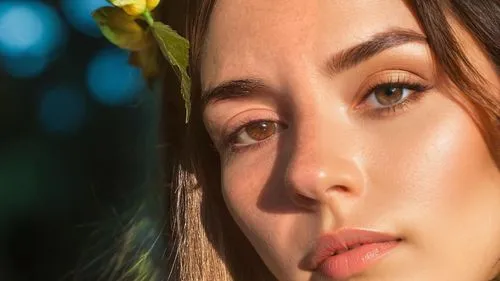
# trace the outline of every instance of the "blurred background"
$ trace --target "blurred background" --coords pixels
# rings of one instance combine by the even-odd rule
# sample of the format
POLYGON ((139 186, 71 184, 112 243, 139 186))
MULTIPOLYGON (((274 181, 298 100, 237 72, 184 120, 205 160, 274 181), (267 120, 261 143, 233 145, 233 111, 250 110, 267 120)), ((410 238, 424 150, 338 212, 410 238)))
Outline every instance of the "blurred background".
POLYGON ((158 98, 145 84, 138 69, 128 66, 128 54, 114 47, 103 38, 91 17, 91 12, 100 6, 109 5, 105 0, 0 0, 0 280, 15 281, 30 280, 72 280, 77 264, 86 264, 82 256, 93 242, 89 238, 103 223, 103 218, 112 219, 133 204, 137 187, 148 183, 151 177, 149 164, 154 163, 158 108, 158 98))

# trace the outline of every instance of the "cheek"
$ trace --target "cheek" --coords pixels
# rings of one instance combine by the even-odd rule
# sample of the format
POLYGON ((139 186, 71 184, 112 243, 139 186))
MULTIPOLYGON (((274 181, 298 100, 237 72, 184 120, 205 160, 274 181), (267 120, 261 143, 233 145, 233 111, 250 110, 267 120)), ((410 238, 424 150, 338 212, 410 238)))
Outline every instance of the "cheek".
POLYGON ((430 94, 417 109, 408 113, 390 126, 378 125, 371 129, 377 131, 368 136, 367 149, 363 152, 365 161, 366 173, 370 185, 367 189, 370 193, 368 197, 379 200, 390 198, 394 201, 407 206, 413 206, 420 211, 435 208, 433 212, 449 214, 452 210, 456 215, 458 206, 465 207, 473 203, 472 199, 477 197, 482 198, 487 194, 498 195, 500 191, 499 185, 499 172, 489 151, 478 129, 468 114, 456 103, 439 94, 430 94))
POLYGON ((281 276, 281 280, 289 280, 289 277, 282 276, 283 272, 296 272, 298 259, 304 253, 312 234, 302 231, 295 231, 299 229, 318 229, 313 225, 316 221, 307 216, 311 214, 304 214, 282 206, 290 206, 290 201, 285 190, 277 177, 282 174, 276 166, 277 158, 277 144, 265 145, 259 153, 250 153, 234 158, 232 162, 226 162, 223 169, 222 178, 223 185, 222 190, 225 202, 233 218, 269 269, 277 276, 281 276))
POLYGON ((261 199, 265 190, 269 188, 267 182, 273 171, 274 161, 276 154, 274 150, 268 146, 265 150, 269 150, 265 158, 261 157, 262 153, 248 153, 243 156, 239 155, 231 159, 221 160, 224 161, 222 177, 222 193, 227 206, 231 214, 237 223, 250 240, 255 240, 253 236, 260 229, 269 224, 265 221, 269 216, 262 216, 258 208, 258 203, 261 199))
POLYGON ((439 270, 449 270, 451 264, 463 264, 465 259, 472 259, 471 266, 479 260, 492 262, 500 253, 500 175, 499 171, 478 129, 468 114, 458 105, 444 96, 436 94, 428 97, 420 108, 425 108, 425 114, 418 109, 401 118, 401 123, 389 128, 390 132, 378 126, 378 138, 371 138, 371 152, 367 152, 366 165, 371 185, 367 194, 368 210, 382 210, 376 214, 385 213, 383 217, 405 231, 407 240, 417 248, 426 258, 424 262, 439 270))

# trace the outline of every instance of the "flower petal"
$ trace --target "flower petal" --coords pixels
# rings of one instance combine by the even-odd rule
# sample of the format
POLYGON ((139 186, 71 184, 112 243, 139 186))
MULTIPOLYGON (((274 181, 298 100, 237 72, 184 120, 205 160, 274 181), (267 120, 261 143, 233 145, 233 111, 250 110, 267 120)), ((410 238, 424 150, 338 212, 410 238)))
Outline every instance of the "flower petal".
POLYGON ((146 0, 147 10, 152 11, 157 7, 160 1, 161 0, 146 0))
POLYGON ((115 7, 103 7, 93 12, 93 17, 104 35, 109 41, 121 48, 132 50, 140 50, 147 46, 148 42, 147 32, 135 21, 134 17, 127 14, 119 8, 115 7))
POLYGON ((137 16, 143 14, 146 10, 146 0, 108 0, 108 2, 117 7, 119 7, 123 9, 126 13, 132 16, 137 16))

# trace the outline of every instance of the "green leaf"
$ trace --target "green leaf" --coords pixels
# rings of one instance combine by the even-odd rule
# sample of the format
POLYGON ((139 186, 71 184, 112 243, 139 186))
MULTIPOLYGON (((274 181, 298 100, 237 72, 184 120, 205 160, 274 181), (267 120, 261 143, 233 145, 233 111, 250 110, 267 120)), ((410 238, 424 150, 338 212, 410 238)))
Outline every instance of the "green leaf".
POLYGON ((134 17, 130 16, 121 9, 116 7, 102 7, 95 11, 92 15, 104 36, 111 42, 121 48, 136 51, 142 49, 148 45, 148 40, 146 31, 136 22, 134 17))
POLYGON ((183 37, 174 31, 171 27, 159 22, 154 22, 152 26, 153 35, 157 41, 161 51, 165 58, 170 62, 177 74, 181 82, 181 93, 185 103, 186 117, 186 123, 188 122, 190 113, 190 94, 191 80, 187 73, 187 69, 189 61, 189 42, 183 37))

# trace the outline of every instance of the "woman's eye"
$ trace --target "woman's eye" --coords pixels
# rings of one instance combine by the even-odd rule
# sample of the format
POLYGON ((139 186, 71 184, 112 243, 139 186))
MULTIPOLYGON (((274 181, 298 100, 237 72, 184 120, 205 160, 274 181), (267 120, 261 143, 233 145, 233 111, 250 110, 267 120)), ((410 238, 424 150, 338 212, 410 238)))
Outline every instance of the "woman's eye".
POLYGON ((255 143, 260 142, 272 136, 277 133, 280 129, 280 125, 276 122, 272 121, 257 121, 244 126, 237 134, 234 139, 235 144, 243 145, 247 145, 255 143))
POLYGON ((403 102, 405 100, 412 94, 417 90, 409 86, 401 86, 383 85, 376 88, 370 92, 366 101, 370 105, 374 107, 382 108, 387 107, 391 107, 403 102))

